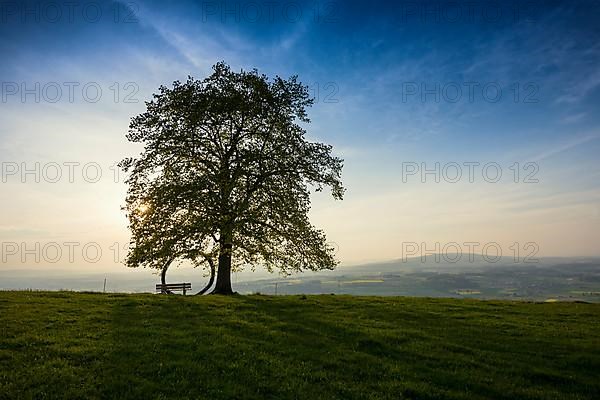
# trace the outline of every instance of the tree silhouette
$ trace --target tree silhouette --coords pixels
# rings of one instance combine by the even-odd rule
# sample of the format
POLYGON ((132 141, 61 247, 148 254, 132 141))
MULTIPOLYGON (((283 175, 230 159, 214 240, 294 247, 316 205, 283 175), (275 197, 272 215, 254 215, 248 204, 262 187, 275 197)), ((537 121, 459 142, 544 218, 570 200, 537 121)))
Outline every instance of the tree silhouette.
POLYGON ((334 198, 342 200, 344 189, 340 179, 343 161, 331 154, 332 146, 306 141, 306 132, 298 123, 310 123, 305 109, 313 104, 307 87, 298 82, 296 77, 270 79, 256 70, 234 72, 223 61, 213 66, 213 74, 201 81, 191 77, 184 83, 175 80, 172 88, 161 86, 152 101, 146 102, 147 111, 131 119, 128 141, 143 143, 144 149, 138 158, 124 159, 120 165, 129 175, 126 208, 132 235, 127 261, 128 266, 145 266, 161 270, 174 259, 191 261, 196 265, 214 269, 217 264, 217 278, 213 293, 232 294, 231 270, 262 265, 271 272, 275 270, 288 273, 304 270, 333 269, 337 264, 332 247, 327 244, 324 233, 311 225, 307 215, 310 208, 310 188, 319 191, 329 187, 334 198))

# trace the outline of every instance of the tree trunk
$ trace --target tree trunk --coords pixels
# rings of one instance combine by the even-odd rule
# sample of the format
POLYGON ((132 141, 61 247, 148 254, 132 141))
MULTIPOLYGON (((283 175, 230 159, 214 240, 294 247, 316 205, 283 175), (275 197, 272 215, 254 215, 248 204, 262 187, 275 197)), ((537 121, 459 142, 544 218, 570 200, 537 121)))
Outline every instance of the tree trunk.
POLYGON ((231 283, 231 244, 225 244, 219 255, 219 261, 217 275, 217 279, 215 287, 212 294, 219 294, 228 295, 233 294, 231 283))
POLYGON ((162 285, 166 285, 166 274, 168 267, 168 265, 165 265, 162 270, 161 273, 161 283, 162 285))
POLYGON ((211 294, 230 295, 234 293, 232 289, 231 282, 232 248, 232 243, 225 243, 221 245, 218 263, 217 279, 215 287, 211 294))
MULTIPOLYGON (((165 264, 162 269, 161 274, 161 284, 164 285, 166 285, 166 274, 169 267, 173 260, 174 259, 169 259, 165 264)), ((163 287, 163 289, 161 291, 162 294, 172 294, 172 292, 168 290, 164 289, 164 286, 163 287)))
POLYGON ((207 260, 209 264, 210 270, 210 278, 208 283, 202 290, 195 294, 197 295, 201 295, 208 291, 212 286, 214 282, 216 269, 214 263, 212 259, 208 258, 207 260))

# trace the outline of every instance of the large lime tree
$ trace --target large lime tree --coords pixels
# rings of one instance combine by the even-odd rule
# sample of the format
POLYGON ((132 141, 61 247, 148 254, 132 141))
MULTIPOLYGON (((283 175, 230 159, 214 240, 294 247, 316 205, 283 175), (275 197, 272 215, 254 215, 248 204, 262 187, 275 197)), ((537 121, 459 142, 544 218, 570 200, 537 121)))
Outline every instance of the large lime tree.
POLYGON ((314 104, 307 87, 297 81, 297 77, 271 79, 255 70, 235 72, 223 62, 214 65, 212 74, 202 81, 189 77, 185 83, 175 81, 172 88, 161 86, 151 101, 147 102, 145 112, 132 118, 127 139, 145 145, 139 157, 122 160, 121 166, 128 174, 128 192, 125 206, 132 235, 127 260, 128 267, 142 266, 164 270, 174 260, 187 260, 216 272, 216 282, 212 293, 232 294, 231 273, 237 269, 262 265, 268 270, 289 273, 305 270, 333 269, 337 264, 333 247, 328 244, 324 233, 312 225, 308 218, 311 190, 319 191, 328 188, 335 199, 342 199, 344 192, 340 177, 344 160, 332 155, 332 146, 308 141, 305 130, 299 125, 310 123, 306 109, 314 104))

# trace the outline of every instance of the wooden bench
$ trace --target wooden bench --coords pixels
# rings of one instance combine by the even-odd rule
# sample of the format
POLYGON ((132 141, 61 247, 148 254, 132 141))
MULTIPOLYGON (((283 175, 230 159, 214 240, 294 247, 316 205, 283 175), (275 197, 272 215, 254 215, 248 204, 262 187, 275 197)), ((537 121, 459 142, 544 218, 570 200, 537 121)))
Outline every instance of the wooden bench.
POLYGON ((182 291, 184 296, 185 294, 186 296, 186 292, 192 288, 190 283, 177 283, 173 284, 156 284, 156 291, 159 293, 167 293, 173 291, 182 291))

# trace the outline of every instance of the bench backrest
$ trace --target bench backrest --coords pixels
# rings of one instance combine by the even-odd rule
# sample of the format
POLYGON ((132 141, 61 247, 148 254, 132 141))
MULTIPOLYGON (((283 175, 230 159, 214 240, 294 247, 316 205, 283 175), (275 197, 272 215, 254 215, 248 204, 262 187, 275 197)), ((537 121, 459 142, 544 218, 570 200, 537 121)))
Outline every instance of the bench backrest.
POLYGON ((175 283, 173 284, 156 284, 156 289, 157 291, 168 290, 191 290, 191 283, 175 283))

